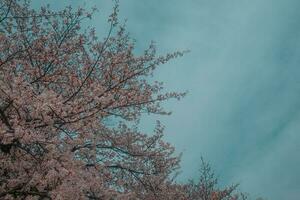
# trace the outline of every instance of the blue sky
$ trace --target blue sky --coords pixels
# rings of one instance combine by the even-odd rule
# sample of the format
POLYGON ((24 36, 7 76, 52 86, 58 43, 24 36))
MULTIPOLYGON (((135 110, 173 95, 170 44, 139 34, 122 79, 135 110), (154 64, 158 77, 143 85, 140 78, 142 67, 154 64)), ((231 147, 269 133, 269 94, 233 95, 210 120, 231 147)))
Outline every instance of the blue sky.
MULTIPOLYGON (((165 82, 166 88, 179 91, 189 90, 188 96, 180 102, 170 101, 165 104, 166 108, 174 112, 171 116, 159 118, 166 126, 166 139, 176 146, 178 152, 183 152, 182 163, 182 173, 178 180, 184 180, 195 177, 199 167, 201 155, 212 164, 220 178, 221 184, 241 183, 240 189, 249 193, 253 196, 261 196, 274 200, 298 200, 300 193, 300 173, 299 169, 300 161, 300 122, 300 81, 299 77, 300 69, 299 65, 300 57, 300 0, 294 0, 150 0, 121 0, 120 11, 120 19, 128 19, 127 26, 132 37, 136 39, 138 49, 144 49, 152 39, 157 43, 159 52, 163 53, 181 49, 191 49, 190 53, 159 68, 155 75, 157 79, 165 82)), ((111 9, 111 1, 97 0, 86 1, 88 5, 95 5, 101 10, 90 23, 101 33, 105 32, 104 22, 111 9)), ((142 126, 148 130, 152 128, 156 116, 146 117, 142 121, 142 126)), ((72 3, 75 7, 85 1, 55 1, 52 4, 55 6, 72 3)), ((50 1, 38 1, 41 3, 50 1)))

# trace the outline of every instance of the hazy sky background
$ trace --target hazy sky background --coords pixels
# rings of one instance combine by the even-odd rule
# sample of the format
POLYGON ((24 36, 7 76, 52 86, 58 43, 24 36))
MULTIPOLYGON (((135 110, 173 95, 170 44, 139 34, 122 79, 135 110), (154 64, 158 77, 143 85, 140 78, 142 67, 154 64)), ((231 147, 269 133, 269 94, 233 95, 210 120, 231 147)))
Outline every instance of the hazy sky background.
MULTIPOLYGON (((183 152, 182 163, 182 173, 178 180, 184 180, 195 177, 199 167, 201 154, 211 163, 216 172, 220 177, 221 184, 240 183, 240 189, 250 193, 253 197, 262 196, 272 200, 298 200, 300 193, 300 122, 300 81, 299 77, 300 69, 299 63, 300 59, 300 0, 121 0, 120 11, 121 20, 128 19, 127 25, 132 37, 137 40, 138 49, 144 49, 152 39, 157 42, 159 52, 168 52, 179 49, 190 49, 192 52, 159 68, 156 73, 156 78, 165 82, 165 87, 171 90, 189 91, 188 96, 180 102, 170 101, 166 104, 166 108, 174 112, 171 116, 160 118, 166 126, 166 139, 176 146, 178 152, 183 152)), ((97 5, 100 11, 90 23, 101 32, 106 31, 103 22, 111 9, 111 1, 103 0, 91 0, 86 2, 90 5, 97 5)), ((156 117, 147 117, 142 122, 143 128, 151 130, 156 117)), ((77 6, 85 1, 74 1, 52 0, 54 6, 61 6, 63 2, 70 3, 77 6)), ((48 1, 36 1, 35 5, 48 1)))

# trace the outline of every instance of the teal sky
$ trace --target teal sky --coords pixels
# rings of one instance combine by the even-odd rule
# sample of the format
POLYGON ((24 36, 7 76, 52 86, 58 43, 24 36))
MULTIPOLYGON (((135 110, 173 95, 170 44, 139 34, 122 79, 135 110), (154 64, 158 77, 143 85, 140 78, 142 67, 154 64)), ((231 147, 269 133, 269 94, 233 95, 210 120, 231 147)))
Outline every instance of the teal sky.
MULTIPOLYGON (((166 108, 174 112, 171 116, 159 118, 166 126, 166 139, 177 147, 178 152, 183 152, 182 163, 182 173, 178 180, 183 180, 196 177, 201 155, 211 163, 219 176, 222 184, 226 184, 240 182, 242 191, 249 192, 253 197, 262 196, 272 200, 298 200, 300 193, 300 122, 300 76, 300 0, 150 0, 121 0, 120 7, 120 20, 128 19, 127 25, 132 37, 136 39, 138 49, 144 49, 152 39, 157 43, 159 52, 163 53, 181 49, 190 49, 192 52, 159 68, 155 74, 157 79, 165 82, 166 88, 179 91, 189 90, 188 96, 180 102, 170 101, 165 104, 166 108)), ((100 34, 106 32, 103 22, 111 9, 111 2, 106 0, 72 1, 52 0, 52 5, 56 7, 71 4, 75 6, 82 5, 84 1, 89 5, 96 5, 100 11, 89 24, 96 27, 100 34)), ((143 118, 142 125, 147 130, 151 130, 156 116, 143 118)), ((50 1, 35 1, 35 5, 50 1)))

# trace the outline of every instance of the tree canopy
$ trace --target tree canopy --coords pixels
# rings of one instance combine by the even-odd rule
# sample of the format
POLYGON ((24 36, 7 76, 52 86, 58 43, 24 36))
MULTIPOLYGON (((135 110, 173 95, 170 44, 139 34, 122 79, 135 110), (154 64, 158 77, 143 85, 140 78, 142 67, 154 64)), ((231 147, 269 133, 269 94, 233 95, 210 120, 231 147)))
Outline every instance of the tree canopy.
POLYGON ((105 38, 99 39, 93 28, 81 29, 81 23, 91 17, 96 10, 88 11, 82 8, 67 7, 60 11, 53 11, 47 5, 39 10, 32 9, 28 0, 1 0, 0 5, 0 177, 0 199, 150 199, 233 200, 245 197, 233 194, 236 186, 221 190, 215 188, 216 181, 210 173, 210 169, 205 164, 204 177, 200 176, 200 181, 183 184, 176 183, 175 178, 179 168, 180 156, 174 153, 174 147, 163 140, 163 126, 158 120, 154 133, 150 135, 137 130, 137 126, 142 113, 165 115, 170 114, 162 108, 160 103, 171 98, 181 99, 186 93, 169 92, 165 93, 161 82, 148 81, 156 67, 174 58, 181 56, 186 52, 179 51, 162 56, 157 56, 154 42, 140 55, 134 54, 134 43, 122 24, 118 23, 118 4, 116 4, 108 20, 110 27, 105 38), (104 121, 111 118, 118 123, 114 126, 110 126, 104 121))

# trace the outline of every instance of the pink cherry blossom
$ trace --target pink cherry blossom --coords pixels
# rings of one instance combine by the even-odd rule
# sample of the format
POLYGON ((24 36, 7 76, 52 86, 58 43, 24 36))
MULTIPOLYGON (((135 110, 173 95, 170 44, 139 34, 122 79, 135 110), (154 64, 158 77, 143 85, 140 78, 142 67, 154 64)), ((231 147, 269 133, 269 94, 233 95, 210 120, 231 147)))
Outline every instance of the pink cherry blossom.
POLYGON ((137 131, 136 127, 143 113, 156 114, 170 114, 161 107, 161 102, 171 98, 181 99, 186 93, 169 92, 164 94, 161 82, 150 83, 148 80, 157 66, 181 55, 185 52, 176 52, 162 56, 156 56, 154 43, 150 45, 143 55, 134 55, 134 43, 117 20, 118 8, 117 3, 109 17, 110 29, 103 41, 98 40, 94 29, 84 31, 79 27, 83 20, 88 20, 96 10, 88 12, 81 8, 74 12, 69 6, 60 11, 53 11, 47 7, 42 7, 40 11, 31 9, 30 4, 24 0, 1 0, 0 5, 0 114, 0 199, 144 199, 148 200, 157 199, 188 199, 192 186, 175 184, 174 178, 179 168, 180 157, 174 153, 174 148, 163 140, 163 126, 158 122, 153 134, 148 135, 137 131), (109 125, 110 120, 115 125, 109 125))

